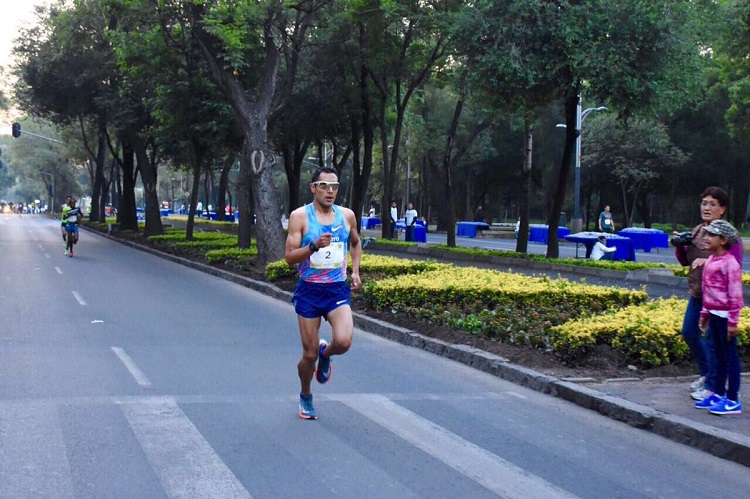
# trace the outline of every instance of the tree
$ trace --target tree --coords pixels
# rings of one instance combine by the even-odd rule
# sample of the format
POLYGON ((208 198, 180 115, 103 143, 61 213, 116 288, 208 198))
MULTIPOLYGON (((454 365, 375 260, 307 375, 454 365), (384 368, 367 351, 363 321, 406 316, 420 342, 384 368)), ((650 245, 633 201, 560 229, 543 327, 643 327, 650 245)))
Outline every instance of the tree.
POLYGON ((666 0, 624 0, 620 2, 605 0, 580 1, 524 0, 479 0, 473 13, 465 17, 459 28, 466 36, 468 53, 476 75, 508 101, 528 109, 554 102, 563 104, 566 128, 566 140, 547 220, 549 230, 547 258, 558 257, 557 221, 565 200, 577 134, 576 125, 576 107, 583 90, 626 116, 640 110, 652 112, 675 108, 692 95, 702 82, 702 60, 699 16, 708 17, 705 2, 673 2, 666 0))
POLYGON ((582 139, 583 145, 582 168, 593 168, 601 171, 601 176, 618 185, 622 199, 625 216, 624 227, 631 226, 633 213, 637 207, 647 228, 651 226, 650 214, 645 208, 647 195, 652 193, 657 180, 669 172, 677 171, 687 162, 688 156, 681 150, 672 144, 665 126, 654 122, 638 118, 625 122, 606 115, 588 120, 586 131, 582 139))

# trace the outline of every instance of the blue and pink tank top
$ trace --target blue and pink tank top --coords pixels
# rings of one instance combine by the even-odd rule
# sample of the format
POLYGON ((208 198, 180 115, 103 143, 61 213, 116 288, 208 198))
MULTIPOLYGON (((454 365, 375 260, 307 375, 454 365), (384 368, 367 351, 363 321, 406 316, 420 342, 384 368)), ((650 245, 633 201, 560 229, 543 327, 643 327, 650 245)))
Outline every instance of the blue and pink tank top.
POLYGON ((320 235, 328 233, 332 234, 331 245, 325 248, 321 248, 309 258, 299 264, 298 271, 300 279, 314 283, 328 283, 345 281, 347 276, 347 258, 349 231, 341 210, 337 205, 332 206, 335 216, 334 222, 329 225, 322 224, 318 221, 313 203, 305 205, 307 220, 307 230, 302 239, 300 247, 304 247, 317 240, 320 235))

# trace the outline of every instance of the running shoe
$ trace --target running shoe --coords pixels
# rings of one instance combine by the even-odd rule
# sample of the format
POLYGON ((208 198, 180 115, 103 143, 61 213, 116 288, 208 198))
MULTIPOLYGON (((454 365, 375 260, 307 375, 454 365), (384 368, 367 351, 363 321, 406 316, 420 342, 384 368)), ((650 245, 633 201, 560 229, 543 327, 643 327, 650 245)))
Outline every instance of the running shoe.
POLYGON ((711 394, 712 392, 703 388, 700 388, 695 391, 691 393, 691 398, 695 399, 693 400, 701 401, 711 394))
POLYGON ((710 394, 702 400, 695 403, 694 407, 698 409, 708 409, 722 400, 724 398, 719 396, 714 393, 710 392, 710 394))
POLYGON ((69 254, 69 250, 70 249, 66 248, 64 253, 67 257, 69 254))
POLYGON ((69 253, 69 257, 72 258, 73 258, 74 255, 72 249, 69 253))
POLYGON ((316 372, 315 374, 317 380, 320 384, 324 384, 329 381, 332 375, 331 357, 326 357, 322 354, 328 345, 324 339, 321 339, 319 343, 319 354, 316 372))
POLYGON ((305 396, 300 393, 299 410, 299 417, 303 419, 308 419, 313 420, 317 419, 317 415, 313 405, 313 395, 305 396))
POLYGON ((705 377, 702 376, 690 384, 690 390, 692 391, 696 391, 702 388, 704 388, 705 381, 705 377))
POLYGON ((722 398, 718 403, 713 405, 708 409, 710 413, 718 415, 726 415, 741 414, 742 406, 740 401, 733 401, 726 398, 722 398))

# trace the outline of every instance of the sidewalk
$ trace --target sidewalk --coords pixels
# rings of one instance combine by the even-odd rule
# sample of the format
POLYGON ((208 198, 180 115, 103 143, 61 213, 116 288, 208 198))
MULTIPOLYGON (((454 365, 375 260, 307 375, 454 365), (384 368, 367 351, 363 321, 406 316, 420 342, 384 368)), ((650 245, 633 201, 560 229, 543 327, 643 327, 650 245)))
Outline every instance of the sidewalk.
MULTIPOLYGON (((635 427, 647 430, 671 440, 750 467, 750 404, 750 375, 743 375, 740 399, 746 404, 742 415, 734 416, 715 416, 704 410, 694 409, 688 384, 695 379, 673 378, 644 379, 634 378, 600 381, 588 379, 560 379, 523 367, 512 364, 506 359, 466 345, 454 345, 363 315, 354 313, 355 327, 400 343, 443 356, 525 387, 564 399, 635 427)), ((288 302, 292 295, 269 283, 258 281, 180 257, 159 252, 155 249, 119 239, 96 231, 100 236, 109 238, 147 252, 214 275, 288 302)), ((750 366, 743 366, 746 371, 750 366)))

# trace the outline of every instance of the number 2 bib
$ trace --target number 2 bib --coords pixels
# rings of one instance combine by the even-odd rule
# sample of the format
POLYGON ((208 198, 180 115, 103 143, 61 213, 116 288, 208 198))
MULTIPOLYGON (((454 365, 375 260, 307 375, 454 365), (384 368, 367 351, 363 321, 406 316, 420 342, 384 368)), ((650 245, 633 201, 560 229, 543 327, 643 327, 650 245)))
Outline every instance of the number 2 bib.
POLYGON ((310 267, 317 269, 329 269, 342 267, 344 262, 344 242, 332 242, 328 247, 321 248, 310 256, 310 267))

